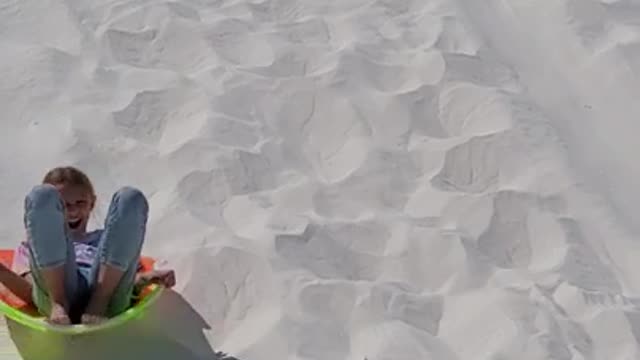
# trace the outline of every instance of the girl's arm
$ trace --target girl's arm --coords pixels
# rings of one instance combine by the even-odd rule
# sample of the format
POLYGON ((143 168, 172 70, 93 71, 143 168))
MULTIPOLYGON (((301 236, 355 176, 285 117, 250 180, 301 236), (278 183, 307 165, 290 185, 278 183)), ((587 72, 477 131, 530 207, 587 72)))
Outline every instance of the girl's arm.
POLYGON ((4 265, 0 264, 0 283, 1 283, 14 294, 23 301, 28 304, 32 304, 32 284, 25 278, 20 276, 4 265))

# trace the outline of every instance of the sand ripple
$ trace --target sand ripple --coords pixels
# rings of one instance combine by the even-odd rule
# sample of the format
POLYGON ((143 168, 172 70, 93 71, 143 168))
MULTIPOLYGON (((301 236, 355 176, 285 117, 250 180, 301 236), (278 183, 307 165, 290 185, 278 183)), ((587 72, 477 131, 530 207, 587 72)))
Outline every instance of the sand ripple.
POLYGON ((44 169, 64 162, 83 167, 94 180, 100 196, 95 224, 101 224, 111 192, 125 184, 138 186, 148 194, 152 207, 146 251, 166 260, 178 270, 178 291, 210 325, 204 335, 211 346, 244 359, 452 360, 479 359, 638 359, 640 324, 635 234, 638 230, 637 145, 639 38, 638 5, 631 1, 566 0, 551 2, 415 0, 239 0, 48 2, 22 0, 0 3, 0 104, 4 113, 0 160, 5 210, 0 232, 9 247, 21 238, 21 196, 40 179, 44 169))

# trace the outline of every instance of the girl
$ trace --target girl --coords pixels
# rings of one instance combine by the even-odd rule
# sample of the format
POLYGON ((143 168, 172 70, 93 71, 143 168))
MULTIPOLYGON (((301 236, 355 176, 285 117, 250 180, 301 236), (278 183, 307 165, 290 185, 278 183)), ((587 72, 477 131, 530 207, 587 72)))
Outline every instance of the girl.
POLYGON ((92 184, 84 173, 73 167, 57 167, 46 173, 42 184, 34 187, 25 199, 24 220, 27 239, 18 246, 12 271, 0 265, 0 281, 18 297, 33 305, 53 323, 60 324, 82 323, 87 324, 95 323, 123 312, 130 306, 133 293, 141 286, 151 282, 169 287, 175 286, 175 276, 173 270, 158 270, 147 273, 139 273, 139 258, 145 234, 148 211, 148 203, 142 192, 132 187, 121 188, 113 195, 103 229, 87 232, 87 223, 95 204, 96 198, 92 184))

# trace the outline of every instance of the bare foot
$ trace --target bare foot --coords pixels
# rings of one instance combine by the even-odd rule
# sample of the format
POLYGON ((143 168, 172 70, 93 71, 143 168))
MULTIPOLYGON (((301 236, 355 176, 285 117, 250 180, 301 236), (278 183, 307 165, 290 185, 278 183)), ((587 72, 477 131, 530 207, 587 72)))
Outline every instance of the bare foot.
POLYGON ((84 313, 81 318, 82 324, 96 324, 106 320, 108 319, 105 315, 109 302, 109 297, 94 292, 90 301, 84 313))
POLYGON ((81 323, 85 325, 89 325, 98 324, 107 320, 107 318, 103 316, 95 315, 86 313, 82 315, 81 319, 81 323))
POLYGON ((70 319, 65 309, 62 305, 53 302, 50 315, 48 319, 49 322, 54 324, 61 325, 70 325, 71 323, 70 319))

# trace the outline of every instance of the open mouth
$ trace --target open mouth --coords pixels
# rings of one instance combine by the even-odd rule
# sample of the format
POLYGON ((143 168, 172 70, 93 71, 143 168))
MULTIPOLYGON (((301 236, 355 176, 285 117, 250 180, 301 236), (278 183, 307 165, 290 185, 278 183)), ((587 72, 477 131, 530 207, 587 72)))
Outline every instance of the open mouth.
POLYGON ((82 221, 81 219, 76 219, 78 220, 72 220, 68 221, 68 224, 71 229, 77 229, 80 225, 82 221))

